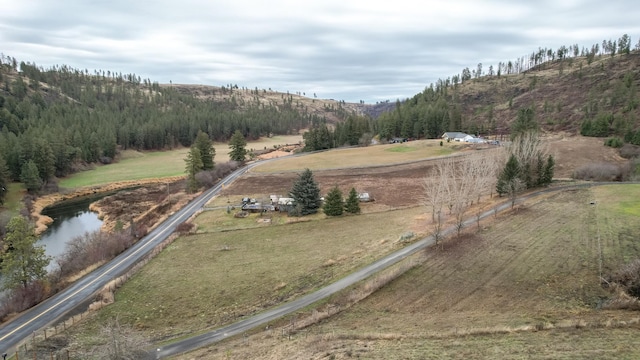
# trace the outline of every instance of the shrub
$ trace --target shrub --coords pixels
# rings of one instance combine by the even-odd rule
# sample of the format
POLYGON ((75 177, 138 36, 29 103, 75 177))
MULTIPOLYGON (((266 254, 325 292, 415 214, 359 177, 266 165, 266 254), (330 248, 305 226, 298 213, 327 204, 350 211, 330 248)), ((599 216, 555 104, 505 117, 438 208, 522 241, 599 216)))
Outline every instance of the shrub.
POLYGON ((176 231, 177 232, 181 235, 185 235, 190 233, 195 226, 193 223, 183 222, 177 226, 176 231))
POLYGON ((623 140, 617 137, 612 137, 614 138, 607 138, 604 143, 605 145, 613 148, 619 148, 623 146, 624 145, 623 140))
POLYGON ((45 282, 39 281, 31 282, 27 287, 21 287, 12 291, 4 297, 2 302, 0 304, 0 321, 5 321, 8 315, 21 312, 36 305, 48 297, 49 290, 45 282))
POLYGON ((625 171, 622 167, 615 164, 607 163, 593 163, 591 164, 584 165, 574 171, 572 176, 574 179, 594 181, 620 181, 624 180, 624 175, 625 171))
POLYGON ((629 263, 624 266, 612 275, 609 275, 607 281, 610 283, 615 283, 622 286, 628 294, 640 299, 640 259, 635 259, 629 263))
POLYGON ((620 147, 618 151, 621 157, 627 158, 628 159, 640 157, 640 146, 627 143, 620 147))
POLYGON ((134 238, 129 235, 127 231, 111 233, 97 231, 92 233, 88 233, 83 236, 79 236, 74 238, 67 243, 64 254, 58 256, 56 260, 58 267, 55 276, 60 279, 73 275, 94 264, 111 259, 130 247, 134 242, 134 238))

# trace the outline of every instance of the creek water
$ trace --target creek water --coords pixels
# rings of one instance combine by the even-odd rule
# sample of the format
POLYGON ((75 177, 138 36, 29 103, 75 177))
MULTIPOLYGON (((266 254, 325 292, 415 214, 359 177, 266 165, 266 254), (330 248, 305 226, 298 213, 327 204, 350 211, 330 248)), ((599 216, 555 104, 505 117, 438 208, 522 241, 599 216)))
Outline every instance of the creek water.
POLYGON ((61 254, 65 251, 66 245, 69 241, 76 237, 99 230, 102 224, 102 220, 98 219, 98 214, 89 210, 89 205, 93 202, 98 200, 105 195, 97 197, 94 196, 77 199, 69 200, 44 209, 43 214, 52 218, 53 222, 42 235, 36 245, 45 245, 45 254, 54 258, 61 254))

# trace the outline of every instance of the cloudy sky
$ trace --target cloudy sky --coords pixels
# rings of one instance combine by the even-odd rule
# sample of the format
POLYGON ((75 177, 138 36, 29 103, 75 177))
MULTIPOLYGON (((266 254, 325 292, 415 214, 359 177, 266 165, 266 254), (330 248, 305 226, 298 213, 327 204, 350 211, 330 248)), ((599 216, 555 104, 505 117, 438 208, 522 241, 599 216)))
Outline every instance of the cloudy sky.
POLYGON ((316 93, 318 97, 356 102, 363 100, 368 103, 406 98, 414 95, 438 79, 459 74, 464 67, 474 68, 481 62, 486 72, 490 65, 527 55, 541 47, 556 49, 562 45, 576 44, 587 47, 606 39, 616 40, 627 32, 634 47, 640 37, 640 8, 635 1, 569 0, 446 0, 402 0, 386 1, 334 0, 312 1, 277 0, 157 0, 34 0, 14 1, 4 0, 0 6, 0 53, 44 67, 66 64, 74 68, 132 73, 162 83, 181 83, 215 85, 234 84, 282 91, 316 93))

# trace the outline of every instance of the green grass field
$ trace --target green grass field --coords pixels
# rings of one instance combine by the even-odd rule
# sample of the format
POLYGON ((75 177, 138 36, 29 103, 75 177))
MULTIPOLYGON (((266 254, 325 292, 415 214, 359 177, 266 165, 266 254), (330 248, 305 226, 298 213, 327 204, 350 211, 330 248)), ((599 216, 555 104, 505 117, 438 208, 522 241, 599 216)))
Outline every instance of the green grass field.
MULTIPOLYGON (((185 174, 185 165, 184 160, 188 151, 187 147, 170 151, 138 152, 131 149, 123 152, 119 161, 113 164, 97 166, 93 169, 74 174, 60 181, 60 186, 67 189, 89 186, 94 186, 123 181, 180 176, 185 174)), ((261 149, 265 147, 270 148, 275 145, 294 144, 302 140, 302 136, 276 136, 247 144, 247 149, 261 149)), ((223 163, 229 161, 229 149, 227 144, 221 143, 213 143, 216 154, 214 161, 218 163, 223 163)))

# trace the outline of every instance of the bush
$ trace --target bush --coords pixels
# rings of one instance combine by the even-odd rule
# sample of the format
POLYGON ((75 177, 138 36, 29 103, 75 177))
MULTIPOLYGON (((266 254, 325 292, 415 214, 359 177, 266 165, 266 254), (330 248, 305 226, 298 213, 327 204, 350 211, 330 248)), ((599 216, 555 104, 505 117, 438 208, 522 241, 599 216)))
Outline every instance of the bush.
POLYGON ((49 293, 49 290, 45 282, 35 281, 30 284, 25 288, 21 287, 12 291, 4 297, 3 301, 0 304, 0 322, 2 322, 6 319, 8 315, 21 312, 34 306, 46 299, 49 293))
POLYGON ((605 145, 613 148, 619 148, 623 146, 624 145, 623 140, 617 137, 612 137, 614 138, 607 138, 604 143, 605 145))
POLYGON ((67 243, 64 253, 57 257, 56 261, 58 266, 55 276, 60 279, 73 275, 92 265, 103 261, 110 260, 131 246, 135 240, 128 232, 124 232, 109 233, 97 231, 92 233, 88 233, 83 236, 76 237, 67 243))
POLYGON ((628 159, 630 159, 640 157, 640 146, 627 143, 620 147, 618 151, 621 157, 628 159))
POLYGON ((624 167, 609 163, 593 163, 582 166, 575 171, 572 176, 574 179, 594 181, 623 181, 625 178, 626 169, 624 167))
POLYGON ((636 259, 624 266, 612 275, 609 275, 607 281, 610 283, 615 283, 622 286, 628 294, 637 298, 640 298, 640 259, 636 259))
POLYGON ((176 231, 177 232, 181 235, 186 235, 190 233, 194 228, 196 226, 192 223, 184 222, 177 226, 176 231))

